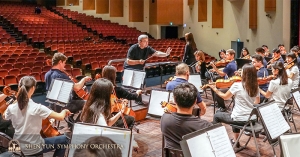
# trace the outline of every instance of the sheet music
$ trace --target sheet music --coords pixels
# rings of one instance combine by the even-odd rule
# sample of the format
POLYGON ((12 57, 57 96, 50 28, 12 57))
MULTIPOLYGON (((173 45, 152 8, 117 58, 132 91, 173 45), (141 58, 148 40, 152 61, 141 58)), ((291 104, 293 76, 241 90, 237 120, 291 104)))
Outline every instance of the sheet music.
POLYGON ((296 103, 300 109, 300 92, 298 91, 295 92, 291 94, 293 95, 295 102, 296 100, 296 103))
POLYGON ((109 138, 114 141, 114 142, 123 146, 122 153, 122 157, 127 157, 129 152, 127 151, 131 151, 130 152, 129 156, 131 156, 132 150, 131 152, 132 148, 130 145, 130 141, 134 139, 132 138, 131 137, 131 133, 128 129, 128 131, 124 130, 120 130, 107 128, 103 128, 102 132, 102 136, 108 137, 109 138))
POLYGON ((133 73, 131 87, 137 88, 141 88, 142 83, 143 84, 146 72, 145 74, 145 72, 135 71, 133 73))
POLYGON ((124 71, 122 85, 125 86, 131 86, 132 79, 133 75, 133 70, 129 70, 125 69, 124 71))
POLYGON ((59 93, 60 90, 63 83, 63 81, 59 80, 52 80, 54 81, 52 86, 51 91, 48 92, 47 97, 48 98, 53 100, 57 100, 59 93))
POLYGON ((203 92, 203 90, 201 88, 202 84, 200 75, 190 75, 189 78, 188 82, 192 84, 196 87, 199 92, 203 92))
POLYGON ((275 103, 272 104, 267 106, 260 107, 259 110, 261 114, 263 120, 272 139, 274 139, 276 138, 290 129, 289 125, 288 124, 284 118, 277 104, 275 103))
MULTIPOLYGON (((100 137, 102 130, 102 128, 98 126, 88 126, 83 124, 79 124, 75 123, 73 130, 71 142, 71 144, 80 144, 84 142, 88 139, 95 136, 95 135, 99 135, 100 137)), ((76 148, 70 148, 69 151, 68 157, 73 157, 73 156, 75 149, 76 148)))
POLYGON ((194 137, 187 140, 187 144, 191 155, 193 157, 213 157, 215 156, 212 149, 209 138, 208 139, 207 133, 204 133, 194 137))
POLYGON ((152 90, 151 95, 151 97, 149 102, 149 106, 148 113, 151 114, 161 116, 164 114, 164 109, 162 108, 160 103, 163 101, 166 101, 167 103, 169 96, 169 92, 165 91, 152 90))
MULTIPOLYGON (((212 148, 214 150, 215 154, 216 157, 234 157, 236 156, 229 139, 227 132, 225 128, 225 126, 222 126, 209 131, 207 131, 207 133, 209 137, 212 148)), ((202 148, 201 147, 197 148, 200 149, 202 150, 202 148)))
POLYGON ((64 103, 68 103, 69 101, 70 95, 73 88, 73 83, 71 82, 63 82, 63 85, 61 87, 60 92, 58 96, 57 100, 64 103))
POLYGON ((300 153, 299 144, 300 146, 300 134, 293 134, 289 135, 284 135, 280 136, 281 143, 282 147, 282 150, 284 157, 298 157, 300 153))

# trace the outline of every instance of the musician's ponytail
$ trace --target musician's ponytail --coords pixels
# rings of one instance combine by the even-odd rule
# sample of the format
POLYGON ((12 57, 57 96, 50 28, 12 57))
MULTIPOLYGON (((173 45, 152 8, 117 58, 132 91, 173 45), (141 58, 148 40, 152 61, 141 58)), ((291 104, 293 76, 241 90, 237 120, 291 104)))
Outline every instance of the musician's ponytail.
POLYGON ((284 67, 283 63, 279 61, 276 61, 272 66, 272 68, 277 69, 278 69, 279 73, 278 71, 278 76, 280 80, 280 85, 284 85, 288 84, 288 76, 284 67))
POLYGON ((30 76, 25 76, 21 78, 19 82, 18 88, 19 88, 17 96, 17 100, 19 109, 22 110, 27 107, 29 100, 28 93, 30 89, 36 86, 36 81, 34 77, 30 76))

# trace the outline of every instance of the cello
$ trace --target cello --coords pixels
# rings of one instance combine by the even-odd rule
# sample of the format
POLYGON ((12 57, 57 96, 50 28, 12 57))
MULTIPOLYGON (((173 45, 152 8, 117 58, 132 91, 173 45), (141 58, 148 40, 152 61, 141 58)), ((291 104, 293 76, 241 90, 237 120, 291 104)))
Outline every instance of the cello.
MULTIPOLYGON (((119 112, 122 108, 122 106, 124 102, 120 99, 118 99, 116 95, 114 89, 113 91, 113 95, 112 93, 110 98, 111 104, 111 113, 115 112, 119 112)), ((135 118, 136 117, 135 113, 130 107, 126 106, 124 110, 123 114, 131 116, 135 118)))
POLYGON ((177 112, 177 107, 175 106, 176 105, 168 102, 163 101, 159 104, 161 104, 162 108, 164 108, 164 112, 166 113, 170 113, 177 112))
POLYGON ((0 112, 3 116, 3 114, 9 105, 15 102, 16 98, 15 96, 16 92, 11 90, 12 89, 8 86, 5 86, 3 90, 3 93, 8 97, 11 99, 8 101, 2 100, 4 101, 0 102, 0 112))

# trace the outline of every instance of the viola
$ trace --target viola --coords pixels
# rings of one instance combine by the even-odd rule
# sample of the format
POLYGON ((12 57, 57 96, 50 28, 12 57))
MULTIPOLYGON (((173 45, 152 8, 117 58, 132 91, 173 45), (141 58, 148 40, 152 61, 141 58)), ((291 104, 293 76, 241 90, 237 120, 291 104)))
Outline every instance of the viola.
POLYGON ((177 112, 177 107, 175 105, 168 102, 163 101, 159 104, 161 104, 162 108, 164 108, 164 112, 169 113, 177 112))
MULTIPOLYGON (((78 96, 84 100, 87 100, 89 96, 89 93, 86 91, 85 90, 86 87, 84 85, 84 87, 77 91, 74 92, 78 95, 78 96)), ((63 70, 60 71, 64 72, 74 83, 78 83, 77 79, 76 79, 71 75, 67 72, 63 70)))
POLYGON ((9 105, 15 102, 16 98, 15 96, 16 92, 12 90, 11 89, 9 86, 5 86, 3 90, 3 93, 9 97, 11 99, 8 101, 2 100, 4 101, 0 102, 0 112, 3 116, 3 114, 9 105))
POLYGON ((43 138, 52 137, 59 136, 60 134, 57 129, 53 127, 49 119, 47 118, 43 120, 42 121, 42 131, 41 129, 40 133, 43 138))

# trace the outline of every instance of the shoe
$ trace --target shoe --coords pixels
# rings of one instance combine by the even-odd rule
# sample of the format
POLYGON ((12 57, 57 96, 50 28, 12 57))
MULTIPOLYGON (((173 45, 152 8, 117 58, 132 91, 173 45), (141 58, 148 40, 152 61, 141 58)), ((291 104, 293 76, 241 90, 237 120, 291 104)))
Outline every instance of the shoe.
MULTIPOLYGON (((237 141, 236 148, 240 148, 240 143, 238 142, 237 141)), ((229 140, 231 141, 232 147, 235 143, 233 139, 229 140)))
MULTIPOLYGON (((252 136, 252 132, 250 132, 244 131, 244 134, 248 136, 252 136)), ((255 133, 255 137, 258 138, 259 138, 259 133, 255 133)))
POLYGON ((225 108, 220 107, 217 111, 218 112, 226 112, 228 110, 225 108))

